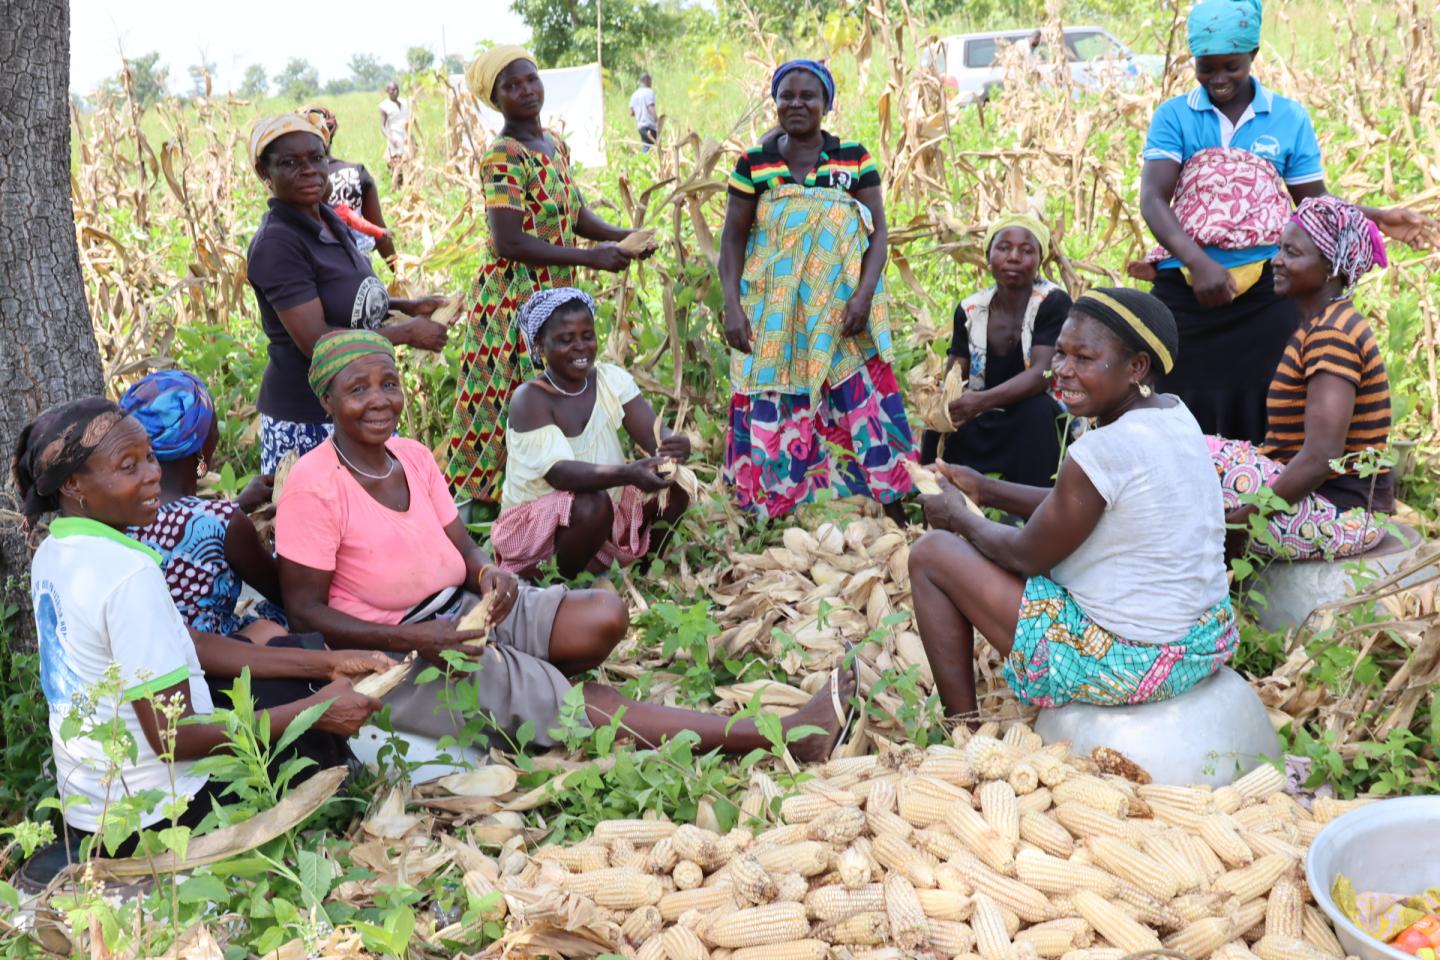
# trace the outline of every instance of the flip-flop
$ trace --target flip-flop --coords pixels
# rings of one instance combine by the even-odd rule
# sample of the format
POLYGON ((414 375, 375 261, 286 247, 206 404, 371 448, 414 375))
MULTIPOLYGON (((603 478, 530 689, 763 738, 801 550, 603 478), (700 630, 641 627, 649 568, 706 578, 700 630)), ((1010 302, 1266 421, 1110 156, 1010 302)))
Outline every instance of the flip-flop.
POLYGON ((830 759, 836 758, 845 744, 857 715, 857 707, 853 700, 858 700, 860 695, 860 675, 855 647, 847 641, 841 663, 830 672, 830 685, 833 709, 841 724, 830 752, 830 759), (849 657, 854 681, 854 690, 851 703, 842 703, 840 696, 840 679, 845 657, 849 657))

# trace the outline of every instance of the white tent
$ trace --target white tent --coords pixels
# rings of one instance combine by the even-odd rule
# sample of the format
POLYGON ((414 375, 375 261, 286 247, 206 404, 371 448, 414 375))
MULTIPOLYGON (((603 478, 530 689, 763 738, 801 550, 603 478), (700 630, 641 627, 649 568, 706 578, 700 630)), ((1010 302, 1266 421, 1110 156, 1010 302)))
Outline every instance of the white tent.
MULTIPOLYGON (((603 86, 599 64, 591 64, 577 67, 540 70, 545 89, 545 102, 542 114, 542 124, 564 137, 570 149, 572 160, 578 165, 594 168, 605 166, 603 86)), ((488 139, 498 134, 503 122, 502 115, 477 102, 481 125, 488 139)), ((466 88, 464 75, 455 75, 450 78, 459 90, 466 88)))

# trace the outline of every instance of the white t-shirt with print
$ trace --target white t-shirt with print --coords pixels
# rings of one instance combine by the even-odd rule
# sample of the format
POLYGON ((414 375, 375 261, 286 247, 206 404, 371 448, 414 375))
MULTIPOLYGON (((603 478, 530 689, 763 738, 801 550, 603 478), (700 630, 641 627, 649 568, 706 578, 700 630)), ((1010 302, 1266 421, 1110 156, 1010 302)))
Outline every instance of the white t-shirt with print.
MULTIPOLYGON (((31 590, 39 641, 42 687, 47 700, 60 799, 81 798, 65 810, 65 818, 73 828, 95 833, 105 803, 146 790, 158 790, 171 797, 171 769, 151 748, 130 701, 189 679, 193 711, 197 714, 213 713, 213 705, 192 639, 166 585, 157 554, 115 530, 89 520, 62 517, 51 524, 51 535, 39 546, 31 567, 31 590), (119 664, 123 701, 108 696, 97 701, 93 720, 98 725, 118 716, 136 744, 137 759, 108 784, 103 781, 109 765, 101 743, 83 736, 62 740, 61 727, 76 700, 101 681, 112 663, 119 664)), ((175 791, 191 797, 205 785, 208 776, 192 772, 193 760, 173 764, 175 791)), ((140 820, 146 828, 163 819, 164 800, 140 820)))
POLYGON ((636 89, 629 100, 629 108, 636 120, 638 127, 655 126, 657 121, 655 112, 656 98, 653 88, 643 86, 636 89))

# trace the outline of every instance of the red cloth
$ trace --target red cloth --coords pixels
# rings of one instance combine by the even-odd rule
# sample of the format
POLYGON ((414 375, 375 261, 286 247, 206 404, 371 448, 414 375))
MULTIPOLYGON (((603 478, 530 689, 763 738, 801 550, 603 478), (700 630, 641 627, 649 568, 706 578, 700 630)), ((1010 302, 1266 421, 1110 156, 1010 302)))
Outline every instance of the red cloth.
MULTIPOLYGON (((569 491, 556 491, 537 499, 502 511, 491 528, 491 545, 498 565, 509 571, 519 573, 540 565, 554 555, 556 534, 559 528, 569 526, 574 494, 569 491)), ((594 573, 604 572, 617 559, 622 566, 628 566, 649 550, 650 531, 644 522, 644 498, 638 487, 626 486, 618 502, 613 502, 614 516, 611 538, 604 543, 587 568, 594 573)))

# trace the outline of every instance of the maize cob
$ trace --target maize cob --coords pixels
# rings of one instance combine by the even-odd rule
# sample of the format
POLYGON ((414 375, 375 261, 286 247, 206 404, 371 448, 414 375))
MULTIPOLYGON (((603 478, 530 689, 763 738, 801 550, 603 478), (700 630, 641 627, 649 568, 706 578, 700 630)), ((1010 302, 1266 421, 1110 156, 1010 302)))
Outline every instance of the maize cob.
POLYGON ((866 820, 869 831, 873 836, 892 835, 905 839, 909 838, 914 831, 913 825, 907 820, 892 812, 881 810, 865 812, 866 820))
POLYGON ((1089 945, 1093 940, 1088 923, 1081 918, 1063 918, 1035 925, 1017 932, 1015 939, 1017 944, 1026 943, 1033 945, 1039 957, 1058 958, 1070 950, 1089 945))
POLYGON ((854 889, 836 885, 830 885, 813 888, 803 899, 808 917, 821 922, 840 920, 858 913, 885 910, 883 886, 877 882, 854 889))
POLYGON ((1041 812, 1030 811, 1022 813, 1020 820, 1020 836, 1023 841, 1030 843, 1046 853, 1056 857, 1067 858, 1073 852, 1074 846, 1073 839, 1068 831, 1055 820, 1041 812))
POLYGON ((834 785, 823 779, 817 779, 805 780, 799 787, 801 793, 820 796, 828 798, 838 805, 858 805, 863 798, 850 791, 834 785))
POLYGON ((984 733, 976 733, 965 744, 965 757, 970 763, 978 778, 983 780, 1004 779, 1016 761, 1016 754, 1004 743, 992 736, 984 733))
POLYGON ((866 829, 867 822, 864 813, 856 806, 834 807, 810 821, 808 837, 813 840, 829 843, 838 846, 848 845, 866 829))
POLYGON ((976 938, 976 950, 984 960, 1017 960, 1018 956, 1003 918, 999 905, 986 894, 978 892, 974 899, 974 909, 972 913, 971 926, 976 938))
POLYGON ((1036 770, 1040 783, 1047 787, 1054 787, 1068 779, 1072 774, 1072 769, 1061 759, 1045 751, 1031 753, 1024 761, 1036 770))
POLYGON ((1119 883, 1114 876, 1098 868, 1053 857, 1038 850, 1024 850, 1017 855, 1015 863, 1019 880, 1039 891, 1046 893, 1070 895, 1076 890, 1087 889, 1103 897, 1112 898, 1117 894, 1119 883))
POLYGON ((678 890, 688 890, 698 888, 705 879, 704 873, 699 865, 689 860, 680 860, 673 869, 671 876, 678 890))
POLYGON ((836 802, 829 797, 803 793, 787 797, 781 801, 780 814, 784 822, 793 824, 809 822, 825 812, 837 807, 836 802))
POLYGON ((1302 939, 1267 935, 1255 943, 1253 949, 1255 954, 1262 960, 1328 960, 1328 955, 1302 939))
POLYGON ((974 887, 957 868, 947 861, 938 865, 935 869, 937 888, 968 897, 974 893, 974 887))
POLYGON ((806 878, 795 872, 786 872, 778 875, 773 875, 777 886, 777 893, 776 900, 795 902, 802 902, 809 888, 809 884, 806 878))
POLYGON ((973 886, 976 892, 986 894, 999 906, 1013 912, 1022 920, 1033 923, 1051 919, 1050 905, 1044 894, 1025 884, 995 872, 972 856, 962 853, 955 856, 950 861, 973 886))
POLYGON ((710 830, 690 824, 685 824, 676 828, 671 837, 676 852, 682 860, 692 860, 705 871, 712 871, 723 865, 732 854, 730 846, 722 836, 710 830))
POLYGON ((1019 795, 1018 803, 1022 817, 1027 813, 1033 812, 1038 813, 1043 813, 1049 810, 1052 805, 1053 798, 1050 788, 1043 786, 1039 786, 1032 792, 1019 795))
POLYGON ((1299 836, 1299 842, 1307 846, 1313 842, 1315 838, 1325 825, 1313 819, 1307 820, 1302 820, 1297 823, 1297 832, 1299 836))
POLYGON ((838 856, 836 862, 836 867, 842 883, 846 888, 856 889, 869 883, 872 875, 870 860, 868 856, 854 847, 849 847, 838 856))
POLYGON ((946 860, 956 852, 967 849, 963 843, 950 832, 938 827, 917 830, 910 839, 912 845, 941 861, 946 860))
POLYGON ((768 872, 794 872, 807 877, 819 875, 829 868, 833 850, 826 844, 814 841, 803 841, 784 845, 754 849, 750 852, 768 872))
POLYGON ((1321 953, 1334 957, 1345 957, 1346 952, 1332 929, 1330 924, 1322 912, 1316 907, 1306 904, 1302 911, 1302 938, 1321 953))
POLYGON ((621 934, 628 943, 638 946, 660 933, 663 923, 658 908, 652 905, 647 905, 631 912, 621 926, 621 934))
POLYGON ((1008 745, 1019 755, 1023 756, 1040 750, 1044 745, 1043 740, 1038 734, 1034 733, 1028 725, 1023 722, 1017 722, 1008 727, 1001 738, 1002 742, 1008 745))
POLYGON ((1121 881, 1114 902, 1129 915, 1148 926, 1157 930, 1177 931, 1186 925, 1184 918, 1166 901, 1130 883, 1121 881))
POLYGON ((1076 801, 1058 803, 1051 815, 1076 838, 1114 837, 1124 839, 1134 836, 1135 832, 1131 825, 1117 817, 1076 801))
POLYGON ((534 858, 539 863, 549 862, 558 864, 570 872, 581 873, 610 867, 610 855, 608 849, 598 844, 590 843, 583 843, 572 847, 546 846, 537 851, 534 858))
POLYGON ((1032 793, 1039 787, 1040 783, 1038 773, 1033 765, 1026 761, 1020 761, 1013 766, 1006 781, 1016 795, 1024 795, 1032 793))
POLYGON ((1248 865, 1254 861, 1254 853, 1240 835, 1238 825, 1229 815, 1216 813, 1203 818, 1198 831, 1198 835, 1223 863, 1230 867, 1240 867, 1248 865))
POLYGON ((934 868, 924 856, 901 837, 893 834, 881 834, 872 838, 872 851, 877 862, 888 869, 901 871, 916 887, 931 888, 936 886, 934 868))
POLYGON ((733 910, 739 907, 737 894, 731 886, 711 886, 664 894, 656 904, 665 922, 673 922, 682 914, 693 909, 705 912, 717 910, 733 910))
POLYGON ((979 857, 985 864, 1002 873, 1012 873, 1014 868, 1015 844, 1002 836, 982 814, 965 805, 953 805, 947 813, 946 823, 950 830, 965 846, 972 853, 979 857))
POLYGON ((785 824, 772 827, 756 837, 750 845, 750 849, 782 846, 807 840, 811 829, 809 824, 785 824))
POLYGON ((918 900, 914 886, 900 873, 892 873, 885 878, 883 885, 885 909, 892 939, 901 949, 914 950, 926 943, 930 935, 928 920, 918 900))
POLYGON ((1312 803, 1312 810, 1313 818, 1317 823, 1326 824, 1344 814, 1374 802, 1372 798, 1358 798, 1351 800, 1342 800, 1331 797, 1317 797, 1312 803))
POLYGON ((1182 832, 1177 835, 1177 842, 1193 866, 1205 880, 1207 885, 1227 872, 1225 865, 1208 845, 1198 836, 1182 832))
POLYGON ((1161 949, 1161 943, 1154 933, 1131 918, 1113 903, 1089 891, 1076 891, 1072 898, 1076 908, 1093 929, 1113 945, 1126 953, 1161 949))
POLYGON ((607 820, 597 823, 593 831, 592 837, 596 842, 605 844, 622 837, 639 846, 654 844, 663 838, 671 836, 677 830, 677 824, 663 820, 636 819, 624 819, 620 820, 607 820))
POLYGON ((973 766, 963 753, 957 750, 940 753, 928 754, 919 765, 917 773, 923 776, 931 777, 962 788, 972 787, 977 783, 978 777, 973 766))
POLYGON ((881 757, 877 754, 867 754, 856 757, 845 757, 833 759, 820 766, 820 773, 827 781, 836 782, 845 779, 851 779, 853 783, 868 778, 877 771, 881 763, 881 757))
POLYGON ((1140 845, 1141 851, 1156 860, 1162 867, 1171 871, 1177 879, 1177 894, 1187 893, 1208 886, 1208 879, 1203 870, 1193 863, 1183 848, 1185 833, 1173 831, 1166 835, 1156 834, 1142 838, 1140 845))
POLYGON ((567 877, 563 885, 566 892, 588 897, 600 906, 615 909, 633 909, 641 906, 654 904, 661 899, 663 891, 659 880, 654 876, 629 868, 605 868, 567 877))
POLYGON ((809 934, 810 926, 805 909, 800 903, 778 902, 743 909, 720 915, 705 932, 706 939, 715 946, 728 947, 747 947, 783 943, 805 938, 809 934))
POLYGON ((730 960, 827 960, 831 955, 830 945, 818 939, 804 939, 785 943, 736 949, 731 955, 730 960))
POLYGON ((1284 831, 1285 823, 1267 804, 1251 802, 1233 813, 1231 817, 1239 829, 1278 834, 1284 831))
POLYGON ((916 889, 916 896, 925 915, 932 920, 964 921, 968 919, 973 909, 973 904, 970 896, 951 891, 938 889, 916 889))
POLYGON ((1090 947, 1070 951, 1060 957, 1060 960, 1122 960, 1127 952, 1117 948, 1107 947, 1090 947))
MULTIPOLYGON (((467 870, 464 874, 462 880, 464 887, 470 895, 478 899, 483 899, 498 889, 490 878, 479 870, 467 870)), ((481 919, 487 921, 499 921, 504 919, 508 909, 506 900, 502 896, 490 907, 483 909, 480 913, 481 919)))
POLYGON ((1213 812, 1213 791, 1202 787, 1155 784, 1145 784, 1137 787, 1137 795, 1148 802, 1156 801, 1191 810, 1197 813, 1206 813, 1213 812))
POLYGON ((675 925, 665 930, 661 937, 667 960, 709 960, 709 952, 696 934, 685 926, 675 925))
POLYGON ((1144 890, 1164 900, 1169 900, 1178 894, 1179 882, 1175 875, 1157 860, 1124 841, 1111 837, 1096 837, 1088 841, 1089 848, 1102 866, 1117 877, 1129 881, 1144 890))
POLYGON ((637 960, 668 960, 662 937, 657 935, 640 944, 636 953, 637 960))
POLYGON ((1191 957, 1207 957, 1233 937, 1236 932, 1230 919, 1222 917, 1209 917, 1190 923, 1178 932, 1167 938, 1164 943, 1168 949, 1179 951, 1191 957))
POLYGON ((889 938, 888 920, 883 910, 860 912, 844 918, 818 925, 814 931, 814 936, 830 943, 840 945, 871 946, 885 943, 889 938))
POLYGON ((753 855, 745 854, 731 861, 729 869, 733 884, 741 898, 751 904, 761 904, 770 902, 778 897, 778 888, 776 882, 753 855))
POLYGON ((1237 935, 1250 939, 1259 939, 1264 934, 1264 921, 1267 905, 1266 899, 1256 899, 1242 904, 1234 910, 1233 917, 1237 935))
POLYGON ((742 826, 737 825, 724 835, 724 839, 730 846, 731 850, 738 853, 748 849, 755 839, 754 834, 749 830, 742 826))
POLYGON ((1232 941, 1218 948, 1211 956, 1211 960, 1259 960, 1242 941, 1232 941))
POLYGON ((1188 924, 1208 917, 1227 916, 1226 904, 1233 902, 1233 898, 1225 897, 1214 893, 1204 892, 1184 894, 1172 900, 1169 906, 1188 924))
POLYGON ((1001 733, 999 721, 990 720, 983 723, 973 732, 977 736, 985 736, 993 738, 998 738, 1001 733))
POLYGON ((1212 795, 1214 805, 1217 811, 1222 813, 1231 814, 1240 808, 1246 798, 1231 784, 1216 789, 1212 795))
POLYGON ((612 841, 609 847, 608 860, 609 866, 617 867, 626 866, 634 866, 638 869, 642 869, 644 861, 643 856, 638 864, 632 862, 636 854, 635 845, 627 839, 622 837, 612 841))
POLYGON ((1278 768, 1267 763, 1263 763, 1235 781, 1232 785, 1242 798, 1253 799, 1263 799, 1284 789, 1286 781, 1285 776, 1278 768))
POLYGON ((941 780, 925 777, 913 776, 903 781, 897 788, 898 808, 900 816, 917 828, 927 827, 944 821, 947 810, 955 804, 971 804, 970 794, 964 790, 941 780))
POLYGON ((1292 874, 1281 875, 1272 888, 1267 899, 1265 918, 1265 934, 1293 938, 1304 938, 1303 919, 1303 903, 1300 887, 1292 874))
POLYGON ((1300 804, 1293 796, 1283 792, 1278 792, 1266 797, 1264 803, 1280 817, 1296 822, 1314 819, 1314 815, 1300 804))
POLYGON ((947 957, 955 957, 972 952, 976 945, 976 937, 971 927, 963 922, 932 918, 929 922, 929 940, 928 945, 931 950, 947 957))
POLYGON ((870 812, 881 811, 895 813, 897 798, 895 781, 887 779, 877 779, 870 783, 865 802, 865 811, 870 812))
POLYGON ((1250 866, 1230 871, 1214 882, 1213 888, 1218 892, 1232 893, 1243 903, 1265 896, 1281 875, 1294 866, 1295 861, 1288 857, 1277 855, 1268 855, 1256 859, 1250 866))
POLYGON ((1116 818, 1128 816, 1130 805, 1129 798, 1124 793, 1094 776, 1080 776, 1070 778, 1051 789, 1056 804, 1080 803, 1116 818))
POLYGON ((1073 900, 1070 896, 1062 895, 1057 895, 1050 898, 1052 913, 1058 919, 1079 917, 1078 911, 1074 908, 1073 900))
POLYGON ((998 834, 1013 847, 1019 840, 1019 821, 1020 815, 1016 793, 1006 782, 992 781, 981 786, 978 791, 981 811, 985 819, 998 834))

